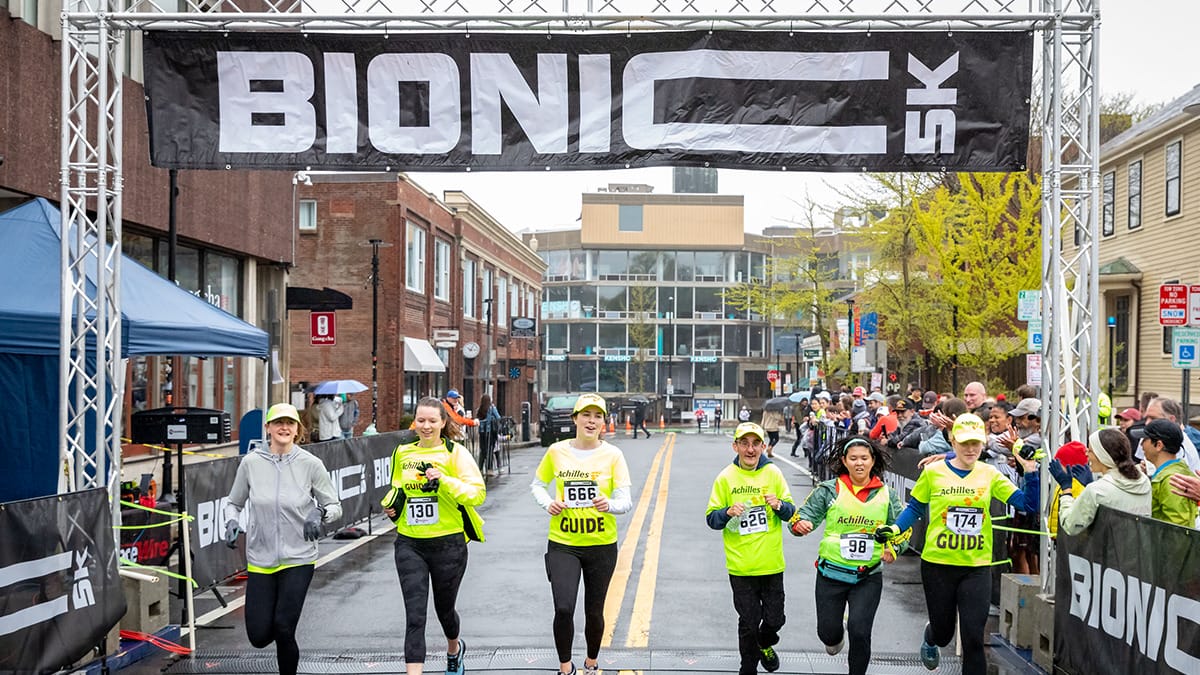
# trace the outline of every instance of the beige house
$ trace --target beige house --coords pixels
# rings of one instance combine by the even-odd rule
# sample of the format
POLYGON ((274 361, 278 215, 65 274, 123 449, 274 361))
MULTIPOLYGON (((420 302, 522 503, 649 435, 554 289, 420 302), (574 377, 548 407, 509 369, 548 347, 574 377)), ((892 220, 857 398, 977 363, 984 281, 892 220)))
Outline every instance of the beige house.
MULTIPOLYGON (((1167 283, 1200 284, 1200 85, 1159 111, 1101 146, 1100 169, 1099 278, 1102 313, 1098 321, 1109 320, 1100 329, 1100 387, 1108 390, 1111 360, 1115 409, 1131 406, 1147 391, 1179 400, 1182 392, 1182 371, 1172 367, 1171 329, 1160 326, 1158 318, 1159 285, 1167 283)), ((1190 373, 1191 402, 1200 400, 1200 368, 1190 373)))

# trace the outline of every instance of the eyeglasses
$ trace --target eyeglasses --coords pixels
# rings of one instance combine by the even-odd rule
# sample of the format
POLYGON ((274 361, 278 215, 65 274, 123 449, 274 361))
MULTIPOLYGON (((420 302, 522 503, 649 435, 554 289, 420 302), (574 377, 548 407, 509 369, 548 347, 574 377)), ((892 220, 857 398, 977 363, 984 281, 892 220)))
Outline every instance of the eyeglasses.
POLYGON ((764 446, 765 442, 760 439, 755 439, 743 438, 735 441, 735 445, 741 448, 755 448, 764 446))

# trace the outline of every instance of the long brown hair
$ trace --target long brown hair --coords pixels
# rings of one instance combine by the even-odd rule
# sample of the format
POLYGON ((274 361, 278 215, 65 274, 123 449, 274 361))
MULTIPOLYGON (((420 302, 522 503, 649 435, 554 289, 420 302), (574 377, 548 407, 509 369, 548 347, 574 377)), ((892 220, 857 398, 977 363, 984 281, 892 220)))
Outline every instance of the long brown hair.
POLYGON ((441 438, 445 441, 454 441, 460 438, 462 434, 462 428, 448 413, 441 400, 435 397, 429 396, 425 396, 418 401, 417 407, 425 407, 437 409, 444 423, 444 426, 441 432, 441 438))

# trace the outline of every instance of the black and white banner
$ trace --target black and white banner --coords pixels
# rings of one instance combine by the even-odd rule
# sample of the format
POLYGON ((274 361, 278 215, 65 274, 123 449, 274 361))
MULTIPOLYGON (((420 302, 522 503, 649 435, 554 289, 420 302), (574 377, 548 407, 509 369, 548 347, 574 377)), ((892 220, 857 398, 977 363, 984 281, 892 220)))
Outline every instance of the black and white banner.
POLYGON ((103 488, 43 498, 0 504, 0 672, 53 672, 83 658, 125 614, 126 604, 118 572, 118 562, 108 495, 103 488))
POLYGON ((1056 574, 1054 660, 1055 670, 1076 675, 1104 672, 1158 674, 1200 673, 1200 532, 1102 507, 1090 528, 1077 536, 1058 535, 1056 574))
POLYGON ((1029 32, 905 32, 839 33, 719 31, 587 35, 567 34, 418 34, 384 35, 146 32, 144 60, 152 162, 157 167, 187 169, 500 170, 625 168, 664 165, 814 171, 1019 171, 1025 166, 1030 118, 1033 35, 1029 32))
MULTIPOLYGON (((223 543, 224 511, 242 456, 188 465, 186 472, 186 495, 188 511, 194 516, 191 526, 192 565, 191 575, 201 589, 208 589, 232 575, 245 570, 244 537, 239 538, 238 548, 230 549, 223 543)), ((368 518, 381 510, 379 503, 388 489, 391 475, 391 455, 398 443, 400 431, 384 434, 306 445, 306 449, 322 461, 329 473, 343 510, 342 519, 324 526, 328 533, 368 518)))

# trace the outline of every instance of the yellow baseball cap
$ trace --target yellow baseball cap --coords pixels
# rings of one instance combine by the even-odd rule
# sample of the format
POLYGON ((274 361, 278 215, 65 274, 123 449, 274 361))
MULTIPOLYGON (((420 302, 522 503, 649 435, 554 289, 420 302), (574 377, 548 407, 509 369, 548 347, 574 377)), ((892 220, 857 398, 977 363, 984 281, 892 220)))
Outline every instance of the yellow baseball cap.
POLYGON ((754 434, 761 440, 766 439, 766 434, 761 426, 752 422, 742 422, 735 428, 734 439, 737 440, 748 434, 754 434))
POLYGON ((572 416, 587 407, 594 407, 599 408, 602 413, 607 414, 607 408, 605 399, 597 394, 588 393, 580 395, 573 408, 572 416))
POLYGON ((987 438, 987 432, 984 423, 980 417, 970 413, 966 413, 961 415, 955 419, 951 432, 951 436, 954 441, 961 443, 972 441, 986 442, 987 438))
POLYGON ((272 405, 267 412, 265 419, 265 423, 269 423, 278 419, 291 419, 295 421, 299 424, 301 421, 299 413, 296 407, 290 404, 284 403, 272 405))

